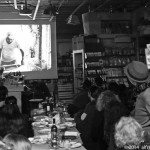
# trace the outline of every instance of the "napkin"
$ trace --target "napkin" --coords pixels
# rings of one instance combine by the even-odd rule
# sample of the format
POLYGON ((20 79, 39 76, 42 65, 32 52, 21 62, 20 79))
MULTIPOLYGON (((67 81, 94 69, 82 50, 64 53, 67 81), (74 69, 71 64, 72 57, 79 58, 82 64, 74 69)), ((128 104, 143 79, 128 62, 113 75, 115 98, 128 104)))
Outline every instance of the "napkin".
POLYGON ((62 139, 72 139, 72 140, 76 139, 79 133, 74 131, 66 131, 62 137, 62 139))
POLYGON ((64 134, 64 136, 76 136, 77 137, 78 136, 78 132, 74 131, 66 131, 64 134))
POLYGON ((60 114, 56 114, 53 118, 55 118, 55 120, 56 124, 60 124, 61 122, 60 114))

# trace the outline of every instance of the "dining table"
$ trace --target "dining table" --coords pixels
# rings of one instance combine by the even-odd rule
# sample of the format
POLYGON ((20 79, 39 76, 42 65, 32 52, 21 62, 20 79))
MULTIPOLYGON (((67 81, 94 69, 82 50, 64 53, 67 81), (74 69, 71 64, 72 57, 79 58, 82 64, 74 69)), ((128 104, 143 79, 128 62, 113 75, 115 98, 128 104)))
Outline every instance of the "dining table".
POLYGON ((49 115, 49 116, 41 114, 40 114, 33 116, 32 117, 32 126, 34 133, 34 137, 30 137, 29 140, 31 141, 32 145, 32 150, 71 150, 86 150, 86 149, 83 145, 80 135, 80 134, 76 128, 76 125, 74 121, 74 118, 72 118, 67 114, 63 115, 63 118, 61 113, 61 116, 60 113, 56 111, 54 116, 49 115), (51 145, 51 132, 52 120, 54 117, 56 121, 56 125, 58 129, 58 146, 55 148, 54 149, 51 145), (65 147, 65 143, 62 147, 61 143, 64 142, 69 142, 70 145, 65 147), (42 139, 45 139, 41 142, 35 142, 36 139, 40 137, 42 139))

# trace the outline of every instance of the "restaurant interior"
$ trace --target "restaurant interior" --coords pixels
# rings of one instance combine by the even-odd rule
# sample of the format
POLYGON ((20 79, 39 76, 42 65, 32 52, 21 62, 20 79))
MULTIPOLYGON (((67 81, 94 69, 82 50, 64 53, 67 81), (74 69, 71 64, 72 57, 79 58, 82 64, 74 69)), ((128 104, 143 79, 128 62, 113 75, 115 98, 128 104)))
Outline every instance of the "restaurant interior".
MULTIPOLYGON (((129 95, 129 97, 133 96, 131 101, 125 102, 131 112, 132 112, 137 94, 140 87, 149 87, 149 84, 145 84, 133 90, 130 89, 130 85, 128 77, 124 71, 125 67, 133 61, 139 61, 145 64, 149 73, 150 65, 150 44, 149 40, 150 36, 150 2, 146 0, 59 0, 1 0, 0 5, 0 85, 5 86, 8 90, 8 96, 14 96, 17 101, 17 105, 21 113, 29 117, 29 121, 33 130, 33 137, 28 137, 32 145, 32 150, 64 149, 91 150, 108 149, 107 145, 104 140, 102 146, 95 146, 95 143, 90 145, 79 131, 87 132, 82 127, 78 126, 77 113, 78 105, 81 109, 82 99, 86 99, 84 96, 77 102, 76 107, 72 106, 73 101, 80 93, 83 90, 84 86, 95 85, 97 78, 100 78, 103 89, 108 89, 108 87, 117 95, 114 91, 117 89, 115 86, 122 85, 131 90, 129 95), (53 146, 52 128, 52 124, 57 126, 59 137, 56 138, 60 143, 53 146), (7 42, 3 43, 4 39, 15 41, 16 48, 12 52, 9 46, 9 51, 5 52, 7 42), (60 136, 64 137, 65 141, 59 140, 60 136), (115 83, 110 87, 109 83, 115 83), (41 139, 40 134, 44 135, 41 139), (55 118, 54 123, 52 118, 55 118)), ((120 86, 120 90, 125 90, 124 88, 120 86)), ((123 107, 117 104, 116 107, 123 107)))

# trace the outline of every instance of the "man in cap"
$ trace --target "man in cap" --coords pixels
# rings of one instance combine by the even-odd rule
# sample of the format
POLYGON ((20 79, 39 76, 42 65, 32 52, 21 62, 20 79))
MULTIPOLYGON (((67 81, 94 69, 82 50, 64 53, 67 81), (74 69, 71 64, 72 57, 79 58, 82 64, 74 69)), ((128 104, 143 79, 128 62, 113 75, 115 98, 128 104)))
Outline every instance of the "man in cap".
POLYGON ((138 91, 136 100, 135 104, 135 108, 133 112, 132 111, 132 116, 140 123, 145 130, 148 129, 150 129, 150 96, 149 79, 149 71, 147 67, 147 65, 142 62, 137 61, 133 61, 127 65, 124 70, 127 77, 130 82, 137 90, 138 91))
POLYGON ((24 53, 21 49, 18 43, 14 38, 13 34, 10 31, 9 33, 8 31, 7 36, 4 40, 1 41, 0 46, 0 53, 1 61, 0 61, 2 66, 4 65, 8 65, 15 64, 20 66, 23 62, 21 61, 23 61, 24 53))

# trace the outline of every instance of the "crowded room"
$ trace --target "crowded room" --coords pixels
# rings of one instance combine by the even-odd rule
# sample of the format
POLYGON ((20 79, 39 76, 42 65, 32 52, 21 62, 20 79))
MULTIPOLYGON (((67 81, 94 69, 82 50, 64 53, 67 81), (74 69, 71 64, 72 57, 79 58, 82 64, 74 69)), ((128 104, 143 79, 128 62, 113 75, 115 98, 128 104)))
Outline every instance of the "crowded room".
POLYGON ((0 150, 150 150, 150 19, 150 0, 44 0, 0 0, 0 150))

